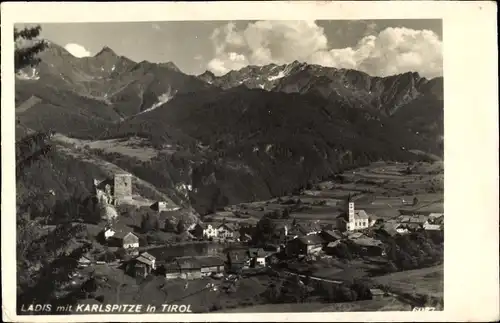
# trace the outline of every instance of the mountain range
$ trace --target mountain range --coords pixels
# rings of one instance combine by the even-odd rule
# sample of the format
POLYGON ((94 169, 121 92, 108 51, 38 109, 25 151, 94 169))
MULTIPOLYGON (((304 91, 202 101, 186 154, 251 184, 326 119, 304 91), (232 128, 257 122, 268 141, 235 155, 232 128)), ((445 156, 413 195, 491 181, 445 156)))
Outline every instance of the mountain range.
MULTIPOLYGON (((59 45, 50 42, 48 48, 40 54, 41 61, 38 66, 22 70, 16 78, 16 136, 20 138, 30 132, 51 130, 69 137, 90 141, 138 137, 146 139, 148 145, 162 152, 147 164, 127 161, 130 171, 156 185, 165 192, 181 183, 188 184, 195 188, 186 198, 201 215, 227 204, 269 197, 291 192, 313 181, 331 176, 343 169, 376 160, 412 160, 423 158, 412 150, 443 157, 443 77, 427 79, 414 72, 384 77, 374 77, 360 71, 319 66, 296 61, 282 65, 248 66, 218 77, 208 71, 198 76, 185 74, 173 63, 135 62, 105 47, 93 57, 76 58, 59 45)), ((116 163, 119 157, 106 155, 107 160, 116 163)))

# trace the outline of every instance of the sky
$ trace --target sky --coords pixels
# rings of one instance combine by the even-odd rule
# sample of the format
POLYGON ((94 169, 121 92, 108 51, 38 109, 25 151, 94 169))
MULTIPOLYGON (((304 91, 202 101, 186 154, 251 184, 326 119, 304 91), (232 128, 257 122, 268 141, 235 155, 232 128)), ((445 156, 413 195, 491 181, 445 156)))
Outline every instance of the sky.
POLYGON ((295 60, 332 67, 357 69, 374 76, 384 76, 413 71, 428 78, 442 76, 442 20, 409 20, 368 20, 272 21, 188 21, 101 23, 72 23, 42 24, 42 37, 62 46, 78 57, 94 55, 106 45, 119 54, 138 62, 145 60, 153 62, 173 62, 185 73, 198 75, 208 69, 218 76, 247 65, 286 64, 295 60))

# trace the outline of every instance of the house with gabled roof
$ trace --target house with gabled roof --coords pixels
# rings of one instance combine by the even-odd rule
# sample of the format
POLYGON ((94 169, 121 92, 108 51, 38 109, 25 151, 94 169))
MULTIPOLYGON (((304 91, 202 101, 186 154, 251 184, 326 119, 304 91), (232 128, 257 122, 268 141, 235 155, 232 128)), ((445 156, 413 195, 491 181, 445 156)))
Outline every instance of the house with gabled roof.
POLYGON ((321 230, 320 236, 327 242, 333 242, 339 240, 340 240, 344 237, 343 236, 340 232, 341 231, 333 230, 323 230, 322 232, 321 230))
POLYGON ((149 275, 152 271, 156 269, 156 258, 150 254, 146 252, 145 252, 136 257, 132 262, 133 268, 133 272, 135 276, 145 277, 149 275))
POLYGON ((234 239, 235 235, 238 231, 237 227, 232 223, 223 223, 218 227, 217 228, 217 237, 221 239, 234 239))
POLYGON ((321 252, 323 248, 327 243, 319 234, 311 234, 313 235, 308 235, 296 238, 288 242, 285 249, 288 256, 305 255, 312 255, 321 252))

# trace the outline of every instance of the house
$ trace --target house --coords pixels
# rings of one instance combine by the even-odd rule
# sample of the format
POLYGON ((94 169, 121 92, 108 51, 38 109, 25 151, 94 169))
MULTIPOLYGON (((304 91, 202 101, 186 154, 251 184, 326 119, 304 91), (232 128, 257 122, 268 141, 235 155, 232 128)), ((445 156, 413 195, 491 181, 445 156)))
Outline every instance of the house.
POLYGON ((118 242, 120 246, 124 249, 132 249, 139 248, 139 237, 132 232, 121 231, 117 231, 112 237, 114 241, 118 242))
POLYGON ((150 254, 146 252, 144 252, 134 259, 134 272, 135 276, 139 276, 144 277, 148 276, 152 271, 156 269, 156 258, 150 254))
POLYGON ((223 223, 217 228, 218 234, 217 232, 217 237, 220 239, 233 239, 235 238, 235 234, 237 231, 237 229, 234 224, 230 223, 223 223))
POLYGON ((438 231, 443 230, 443 225, 439 224, 431 224, 427 223, 423 225, 423 229, 425 230, 434 231, 438 231))
POLYGON ((181 269, 177 262, 172 262, 164 265, 163 266, 165 277, 167 280, 181 278, 181 269))
POLYGON ((321 236, 317 234, 312 234, 314 235, 309 235, 296 238, 288 242, 286 246, 286 253, 288 256, 305 255, 311 255, 319 253, 323 248, 324 243, 325 245, 325 240, 321 238, 321 236))
POLYGON ((232 249, 227 252, 226 257, 227 255, 226 268, 228 272, 237 272, 243 269, 249 268, 251 259, 248 250, 244 249, 232 249))
POLYGON ((104 227, 102 234, 107 242, 111 245, 124 248, 125 249, 131 249, 139 247, 139 237, 132 232, 130 227, 124 223, 119 221, 114 221, 104 227))
POLYGON ((217 238, 218 236, 218 232, 217 227, 212 224, 207 224, 204 229, 203 232, 203 236, 207 239, 213 238, 217 238))
POLYGON ((363 210, 355 210, 354 202, 348 202, 348 210, 346 213, 342 214, 337 217, 338 226, 345 231, 352 231, 356 230, 365 229, 369 227, 370 223, 368 214, 363 210))
POLYGON ((105 240, 107 241, 110 238, 114 236, 116 232, 112 227, 113 226, 106 226, 103 231, 103 235, 105 240))
POLYGON ((410 223, 414 223, 416 224, 423 225, 428 222, 428 216, 421 214, 413 216, 410 219, 410 223))
POLYGON ((410 215, 402 215, 397 218, 397 219, 399 223, 410 223, 412 216, 410 215))
POLYGON ((429 220, 433 219, 431 220, 434 220, 435 219, 444 217, 444 213, 431 213, 427 216, 429 216, 429 220))
POLYGON ((374 288, 369 290, 371 295, 372 299, 380 299, 388 295, 386 293, 380 289, 379 289, 374 288))
POLYGON ((266 266, 266 258, 269 254, 262 248, 251 248, 248 250, 248 254, 250 259, 250 265, 251 267, 262 266, 266 266))
POLYGON ((428 223, 431 224, 443 224, 444 222, 444 214, 442 213, 431 213, 430 215, 429 213, 428 223))
POLYGON ((344 237, 342 235, 339 231, 333 230, 325 230, 321 231, 320 235, 325 241, 326 242, 333 242, 339 240, 340 240, 344 237))
POLYGON ((395 221, 391 220, 384 223, 380 229, 383 232, 388 235, 393 237, 401 233, 398 229, 400 225, 400 223, 398 223, 395 221))
POLYGON ((157 201, 151 205, 150 208, 155 211, 159 212, 166 211, 168 210, 168 206, 167 202, 163 201, 157 201))
POLYGON ((385 254, 385 250, 384 245, 380 240, 372 239, 374 238, 364 237, 366 238, 355 239, 351 241, 360 249, 360 250, 362 254, 369 256, 384 256, 385 254))
POLYGON ((341 240, 337 240, 333 242, 330 242, 324 247, 325 253, 330 254, 334 253, 335 248, 341 243, 341 240))
POLYGON ((200 263, 201 271, 201 277, 207 277, 212 275, 213 274, 223 273, 225 268, 224 264, 224 260, 218 257, 212 256, 201 256, 199 257, 195 257, 196 260, 200 263))
POLYGON ((190 280, 195 279, 199 279, 202 277, 201 274, 201 265, 199 261, 197 261, 195 257, 185 256, 187 257, 179 257, 175 259, 180 271, 180 278, 190 280))
POLYGON ((316 234, 321 232, 321 228, 319 224, 316 222, 301 222, 303 223, 296 224, 295 228, 300 235, 307 235, 316 234))
POLYGON ((78 261, 78 266, 82 268, 87 267, 92 264, 92 260, 90 256, 82 256, 78 261))

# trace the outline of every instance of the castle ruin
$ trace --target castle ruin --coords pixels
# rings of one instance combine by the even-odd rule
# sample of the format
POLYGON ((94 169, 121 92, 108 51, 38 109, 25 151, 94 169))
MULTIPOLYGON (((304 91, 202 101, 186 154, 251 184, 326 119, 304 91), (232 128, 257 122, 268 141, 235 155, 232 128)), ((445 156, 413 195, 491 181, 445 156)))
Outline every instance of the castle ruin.
POLYGON ((131 174, 121 173, 123 174, 115 174, 113 179, 98 180, 94 179, 95 196, 97 197, 98 204, 102 206, 107 205, 118 205, 125 202, 130 202, 132 199, 132 178, 131 174))
POLYGON ((123 202, 132 201, 132 178, 131 174, 124 173, 122 174, 115 174, 114 179, 114 196, 115 204, 119 204, 123 202))

